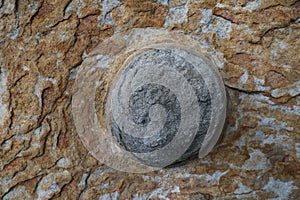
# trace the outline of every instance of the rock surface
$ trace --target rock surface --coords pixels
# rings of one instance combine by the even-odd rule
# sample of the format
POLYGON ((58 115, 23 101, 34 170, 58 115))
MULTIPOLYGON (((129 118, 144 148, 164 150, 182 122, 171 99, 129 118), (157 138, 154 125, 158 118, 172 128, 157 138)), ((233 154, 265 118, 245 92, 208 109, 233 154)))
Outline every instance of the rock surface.
POLYGON ((300 39, 300 2, 295 0, 267 0, 246 1, 242 0, 196 1, 139 0, 119 1, 63 0, 59 1, 37 0, 20 1, 0 0, 0 7, 0 145, 0 196, 4 199, 17 199, 21 197, 32 199, 159 199, 300 199, 300 85, 300 57, 299 53, 300 39), (102 166, 85 149, 76 132, 71 113, 72 88, 76 74, 83 59, 98 43, 119 32, 146 27, 153 27, 181 31, 196 38, 201 46, 220 59, 219 69, 224 79, 232 105, 223 140, 206 158, 193 160, 184 165, 145 174, 129 174, 115 171, 102 166))

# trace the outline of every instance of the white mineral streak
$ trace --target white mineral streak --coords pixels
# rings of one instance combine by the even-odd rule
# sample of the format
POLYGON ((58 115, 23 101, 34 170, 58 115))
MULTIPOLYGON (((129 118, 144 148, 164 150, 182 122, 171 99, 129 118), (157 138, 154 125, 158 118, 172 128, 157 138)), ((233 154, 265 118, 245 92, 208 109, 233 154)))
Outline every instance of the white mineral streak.
POLYGON ((213 15, 211 22, 212 23, 210 23, 202 29, 203 33, 215 33, 222 39, 226 39, 230 37, 230 34, 232 30, 232 23, 228 20, 226 20, 220 17, 214 16, 213 15))
POLYGON ((162 181, 162 177, 156 176, 147 176, 143 175, 142 177, 144 181, 160 182, 162 181))
POLYGON ((286 122, 278 122, 275 118, 271 118, 263 117, 265 118, 259 117, 263 120, 258 124, 261 126, 268 127, 272 128, 272 129, 277 131, 277 133, 281 130, 293 131, 294 129, 293 127, 289 127, 286 122))
POLYGON ((167 16, 165 21, 164 26, 166 28, 173 24, 181 24, 188 21, 187 20, 188 4, 185 4, 185 5, 172 8, 169 9, 169 12, 167 16))
POLYGON ((234 194, 246 194, 252 192, 252 189, 244 185, 242 184, 244 183, 238 183, 239 188, 237 188, 234 192, 234 194))
POLYGON ((38 98, 39 106, 40 107, 42 107, 42 90, 41 86, 43 82, 48 81, 53 82, 51 83, 55 84, 57 83, 56 79, 52 78, 47 78, 40 75, 39 74, 37 82, 34 89, 34 95, 38 98))
POLYGON ((77 74, 79 70, 79 67, 74 67, 76 68, 71 69, 69 72, 68 80, 75 79, 77 74))
POLYGON ((296 143, 295 145, 296 153, 297 158, 300 159, 300 143, 296 143))
POLYGON ((263 79, 258 78, 254 76, 253 77, 254 82, 256 85, 256 90, 261 91, 269 91, 270 89, 270 87, 268 86, 265 87, 264 84, 265 84, 265 80, 263 79))
MULTIPOLYGON (((256 124, 262 127, 271 128, 275 133, 270 135, 265 132, 261 130, 257 130, 254 137, 250 138, 246 135, 242 135, 240 139, 233 143, 237 146, 245 146, 247 143, 247 141, 255 141, 259 142, 262 147, 269 144, 274 144, 279 146, 285 149, 291 151, 294 147, 294 142, 295 142, 292 138, 285 134, 286 131, 293 133, 295 130, 295 125, 287 122, 283 122, 271 116, 262 115, 257 117, 261 120, 256 124)), ((295 105, 291 107, 283 105, 277 105, 271 101, 269 97, 265 96, 262 94, 258 94, 244 95, 244 94, 240 96, 241 102, 245 101, 252 102, 247 106, 259 108, 270 107, 270 110, 277 112, 282 114, 291 115, 291 114, 300 116, 300 106, 295 105)), ((229 127, 229 131, 236 131, 240 124, 239 120, 248 113, 241 112, 243 111, 245 103, 241 103, 237 108, 239 115, 236 119, 235 126, 229 127)), ((297 153, 297 148, 295 152, 297 153)), ((300 157, 300 152, 298 154, 300 157)))
POLYGON ((203 25, 209 23, 211 20, 213 15, 212 14, 212 10, 206 9, 200 9, 203 16, 200 22, 200 25, 203 25))
POLYGON ((106 194, 99 197, 98 200, 117 200, 120 194, 118 193, 120 192, 115 192, 111 194, 106 194))
POLYGON ((8 115, 9 109, 8 111, 8 106, 4 101, 6 96, 7 88, 7 78, 9 73, 1 69, 2 71, 0 73, 0 126, 2 126, 5 120, 5 119, 8 115))
POLYGON ((23 65, 22 68, 24 71, 28 71, 31 70, 27 67, 29 66, 23 65))
POLYGON ((70 159, 68 158, 62 158, 57 161, 57 166, 63 168, 68 168, 72 167, 72 163, 70 159))
POLYGON ((111 24, 111 25, 115 24, 115 22, 110 12, 115 8, 122 5, 123 4, 116 0, 105 0, 101 2, 102 10, 101 8, 102 15, 98 17, 99 22, 100 20, 99 27, 100 27, 105 24, 111 24))
POLYGON ((111 57, 106 55, 102 55, 98 54, 96 57, 98 61, 98 65, 96 65, 96 68, 110 68, 111 63, 114 61, 111 57))
POLYGON ((38 196, 38 200, 50 199, 51 198, 56 194, 58 194, 61 190, 63 186, 70 182, 72 178, 70 172, 69 172, 65 170, 65 171, 55 173, 51 173, 41 179, 40 183, 39 181, 36 191, 36 192, 38 196))
POLYGON ((14 13, 15 11, 15 22, 16 23, 7 25, 8 26, 12 26, 13 28, 11 32, 6 34, 6 37, 12 40, 14 40, 18 37, 21 30, 20 23, 19 15, 17 11, 16 13, 15 10, 14 12, 16 3, 7 1, 9 2, 3 3, 5 4, 1 7, 0 8, 0 17, 1 19, 3 15, 10 14, 14 13))
POLYGON ((294 96, 296 96, 300 94, 300 81, 298 81, 294 83, 285 87, 274 89, 271 93, 272 96, 276 98, 277 98, 287 95, 287 94, 293 97, 294 96))
POLYGON ((243 85, 246 83, 249 77, 249 72, 243 68, 241 69, 245 72, 244 73, 240 78, 240 83, 243 85))
POLYGON ((29 2, 27 7, 30 13, 35 13, 39 8, 40 4, 41 3, 37 1, 33 1, 31 5, 29 2))
POLYGON ((206 174, 191 174, 187 173, 181 174, 176 175, 176 178, 190 178, 194 177, 198 179, 201 183, 207 185, 205 186, 210 186, 219 185, 220 178, 225 175, 230 171, 228 170, 224 171, 217 171, 213 174, 212 175, 206 174))
POLYGON ((290 150, 293 148, 291 144, 295 143, 294 142, 293 139, 292 139, 289 137, 285 135, 281 135, 277 134, 277 135, 273 136, 275 135, 271 135, 268 137, 263 139, 261 143, 261 144, 265 145, 266 144, 273 144, 280 145, 280 146, 290 150))
MULTIPOLYGON (((235 123, 235 125, 231 127, 228 128, 228 131, 231 132, 231 131, 235 131, 237 130, 239 126, 239 122, 244 116, 244 112, 242 111, 244 108, 244 104, 242 103, 238 105, 237 109, 237 113, 241 114, 236 118, 235 123)), ((239 98, 241 101, 241 102, 245 101, 243 100, 249 95, 245 94, 241 94, 239 97, 239 98)))
POLYGON ((287 114, 292 114, 300 116, 300 102, 299 100, 298 105, 295 105, 292 107, 287 106, 279 104, 277 105, 272 101, 271 101, 269 97, 265 96, 264 95, 260 93, 261 94, 253 94, 246 97, 250 98, 250 101, 253 102, 253 106, 258 107, 263 107, 270 106, 271 110, 276 111, 278 111, 287 114))
POLYGON ((242 169, 247 170, 264 170, 268 168, 269 168, 270 164, 268 159, 266 155, 261 152, 261 151, 257 149, 250 153, 250 157, 249 159, 245 161, 244 166, 243 164, 242 169))
POLYGON ((293 181, 285 182, 283 182, 279 180, 274 180, 274 178, 270 176, 269 181, 264 187, 263 190, 267 191, 268 192, 272 192, 278 196, 269 200, 287 200, 289 199, 289 195, 293 193, 291 192, 296 189, 298 189, 299 188, 293 185, 293 181))
MULTIPOLYGON (((73 0, 66 6, 65 10, 64 14, 65 12, 64 19, 70 18, 69 17, 71 16, 72 12, 75 8, 74 4, 76 3, 74 2, 78 3, 78 0, 73 0)), ((77 12, 77 16, 80 16, 78 14, 77 12)))
POLYGON ((233 8, 229 5, 218 3, 217 3, 215 7, 218 8, 232 8, 234 10, 245 10, 254 11, 260 9, 262 4, 263 3, 261 2, 265 0, 255 0, 253 1, 248 2, 245 6, 243 6, 236 4, 233 8))
POLYGON ((78 186, 80 189, 84 189, 85 188, 87 183, 87 179, 89 175, 86 173, 84 173, 81 178, 79 184, 78 182, 78 186))
POLYGON ((208 185, 219 185, 220 178, 229 172, 229 170, 227 170, 223 172, 219 171, 217 171, 213 174, 211 175, 205 174, 207 175, 200 175, 199 178, 201 180, 206 180, 208 183, 208 185))
POLYGON ((245 5, 247 6, 244 6, 244 9, 251 10, 252 11, 257 10, 261 7, 262 1, 263 0, 257 0, 249 2, 245 5))
POLYGON ((168 1, 170 0, 157 0, 157 3, 161 3, 160 4, 168 6, 168 1))
POLYGON ((10 0, 8 0, 6 3, 2 4, 2 6, 0 10, 1 12, 0 11, 1 15, 0 14, 1 18, 3 13, 3 15, 5 14, 9 14, 13 12, 15 8, 15 4, 14 4, 13 0, 8 1, 10 0))
POLYGON ((172 193, 180 193, 180 188, 178 186, 174 186, 174 187, 167 190, 164 190, 160 188, 158 188, 146 194, 140 195, 133 195, 133 200, 141 200, 154 199, 171 200, 167 196, 172 193))

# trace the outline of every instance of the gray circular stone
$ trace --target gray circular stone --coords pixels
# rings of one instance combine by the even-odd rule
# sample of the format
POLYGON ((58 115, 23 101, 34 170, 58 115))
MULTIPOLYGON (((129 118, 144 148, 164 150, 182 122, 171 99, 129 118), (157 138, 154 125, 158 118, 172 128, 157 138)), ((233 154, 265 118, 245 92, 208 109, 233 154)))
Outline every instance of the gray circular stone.
POLYGON ((220 119, 216 118, 214 106, 226 107, 226 98, 223 91, 221 93, 216 89, 222 81, 216 71, 208 60, 180 48, 152 48, 146 49, 134 55, 124 63, 122 68, 117 75, 110 93, 110 103, 107 108, 107 120, 108 126, 117 143, 123 150, 128 152, 143 163, 152 166, 159 167, 164 166, 187 159, 193 155, 198 154, 208 135, 214 134, 214 130, 219 136, 220 130, 216 131, 216 127, 219 129, 223 127, 224 122, 223 115, 220 119), (221 97, 216 97, 216 93, 223 98, 223 103, 221 97))
POLYGON ((87 149, 99 162, 119 171, 134 173, 144 173, 157 170, 197 154, 200 159, 212 151, 222 131, 225 122, 227 102, 224 84, 216 67, 222 67, 221 53, 212 48, 208 49, 192 37, 179 32, 148 28, 146 29, 134 29, 128 32, 116 34, 97 45, 85 58, 76 76, 73 89, 72 104, 72 113, 77 132, 83 144, 87 149))

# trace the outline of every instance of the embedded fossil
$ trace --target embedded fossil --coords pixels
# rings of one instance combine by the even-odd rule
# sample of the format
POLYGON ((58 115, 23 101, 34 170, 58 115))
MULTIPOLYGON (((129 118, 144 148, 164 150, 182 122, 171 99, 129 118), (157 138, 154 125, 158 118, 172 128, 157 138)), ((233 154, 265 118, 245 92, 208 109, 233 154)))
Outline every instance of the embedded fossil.
POLYGON ((213 61, 207 58, 205 53, 193 46, 192 39, 183 36, 179 33, 169 34, 155 30, 156 36, 148 38, 146 43, 140 43, 136 33, 145 35, 144 30, 139 30, 134 34, 120 35, 101 44, 82 65, 81 77, 77 78, 77 93, 86 100, 82 103, 75 99, 75 116, 80 115, 86 112, 76 112, 77 107, 83 109, 87 104, 91 104, 92 111, 89 118, 93 118, 96 112, 94 108, 99 101, 95 103, 95 91, 90 88, 96 88, 102 85, 103 91, 100 96, 106 96, 99 102, 102 106, 102 113, 93 122, 80 119, 76 124, 79 134, 87 148, 101 161, 111 167, 127 171, 135 171, 126 168, 138 167, 138 171, 151 170, 166 166, 176 162, 184 160, 196 154, 202 157, 208 154, 212 149, 220 135, 224 124, 226 113, 226 92, 221 78, 213 61), (185 45, 176 44, 176 38, 180 38, 185 45), (90 98, 86 95, 88 90, 93 94, 90 98))

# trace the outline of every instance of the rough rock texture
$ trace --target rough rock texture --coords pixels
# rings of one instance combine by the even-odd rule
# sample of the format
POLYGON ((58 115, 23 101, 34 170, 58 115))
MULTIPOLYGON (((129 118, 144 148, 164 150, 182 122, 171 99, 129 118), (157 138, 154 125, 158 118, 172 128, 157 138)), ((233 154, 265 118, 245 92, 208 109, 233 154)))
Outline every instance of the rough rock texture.
POLYGON ((99 1, 85 0, 29 0, 25 1, 11 0, 0 0, 0 145, 0 196, 4 199, 137 199, 210 199, 300 199, 300 193, 300 56, 299 52, 300 40, 300 2, 295 0, 258 0, 254 1, 236 0, 201 1, 183 0, 130 0, 126 1, 108 0, 99 1), (99 42, 119 32, 129 30, 137 27, 154 27, 172 30, 180 30, 195 37, 201 45, 217 50, 217 55, 223 61, 219 70, 223 77, 232 102, 228 125, 224 133, 224 138, 213 152, 203 159, 196 159, 184 165, 145 174, 126 174, 109 169, 98 163, 86 150, 78 137, 71 115, 72 86, 80 64, 85 56, 99 42))

